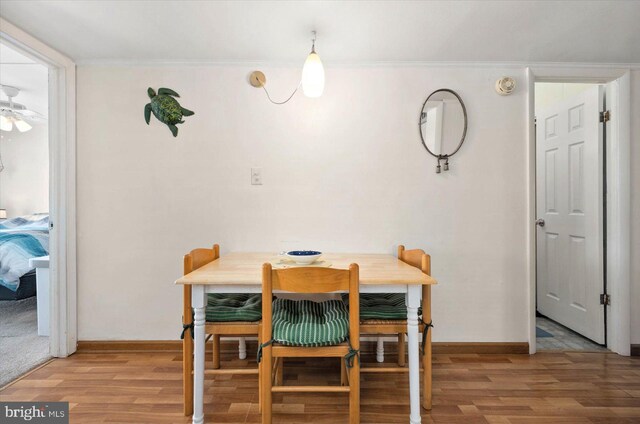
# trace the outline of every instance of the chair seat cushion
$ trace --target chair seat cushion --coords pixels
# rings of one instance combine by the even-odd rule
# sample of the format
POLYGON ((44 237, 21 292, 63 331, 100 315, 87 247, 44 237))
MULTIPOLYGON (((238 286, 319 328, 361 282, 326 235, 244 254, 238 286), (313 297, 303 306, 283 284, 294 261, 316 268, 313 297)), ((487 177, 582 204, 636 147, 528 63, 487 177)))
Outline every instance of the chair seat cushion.
POLYGON ((207 322, 223 322, 242 321, 253 322, 261 320, 262 316, 262 294, 208 294, 208 300, 205 313, 207 322))
POLYGON ((313 347, 335 345, 342 343, 347 339, 349 332, 349 317, 346 305, 341 300, 331 300, 320 302, 316 302, 308 300, 279 299, 274 300, 272 313, 273 321, 273 341, 284 345, 293 346, 308 346, 313 347))
MULTIPOLYGON (((407 320, 407 312, 404 293, 365 293, 360 295, 360 320, 407 320)), ((348 294, 342 294, 343 301, 348 305, 348 294)), ((418 314, 421 315, 421 308, 419 308, 418 314)))

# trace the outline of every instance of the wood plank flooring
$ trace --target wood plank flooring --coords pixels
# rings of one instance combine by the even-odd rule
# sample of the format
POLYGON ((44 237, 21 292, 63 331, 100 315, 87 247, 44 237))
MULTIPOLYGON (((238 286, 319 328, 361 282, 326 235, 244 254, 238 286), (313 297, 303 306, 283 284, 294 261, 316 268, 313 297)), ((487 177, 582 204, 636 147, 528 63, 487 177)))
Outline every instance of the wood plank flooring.
MULTIPOLYGON (((544 353, 535 355, 434 355, 434 398, 432 412, 423 411, 423 423, 507 424, 542 423, 592 423, 621 424, 640 423, 640 358, 627 358, 609 353, 544 353)), ((55 360, 0 392, 1 401, 70 401, 71 423, 189 423, 189 418, 182 416, 181 355, 175 353, 83 354, 55 360)), ((207 423, 259 423, 257 377, 250 375, 219 375, 205 383, 205 412, 207 423)), ((408 373, 397 374, 363 374, 362 379, 362 423, 408 423, 408 373)), ((274 399, 274 423, 347 423, 348 397, 341 394, 275 394, 274 399)), ((285 367, 285 384, 339 384, 340 372, 337 360, 290 360, 285 367)), ((247 360, 230 359, 234 366, 256 366, 251 352, 247 360)), ((374 355, 363 355, 365 364, 374 362, 374 355)), ((396 359, 387 354, 389 362, 396 359)), ((234 355, 228 352, 227 361, 234 355)))

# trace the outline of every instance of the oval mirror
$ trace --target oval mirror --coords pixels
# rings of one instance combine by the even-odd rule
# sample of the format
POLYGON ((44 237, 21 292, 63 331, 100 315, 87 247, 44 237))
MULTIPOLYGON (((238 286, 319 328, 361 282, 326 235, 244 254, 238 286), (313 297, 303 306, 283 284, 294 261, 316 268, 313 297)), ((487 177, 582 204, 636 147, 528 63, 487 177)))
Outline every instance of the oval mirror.
POLYGON ((449 158, 459 150, 465 139, 467 128, 467 117, 465 105, 457 93, 449 89, 440 89, 431 93, 423 105, 420 115, 419 127, 422 143, 428 152, 438 159, 437 173, 441 172, 440 162, 444 160, 444 170, 449 170, 449 158))

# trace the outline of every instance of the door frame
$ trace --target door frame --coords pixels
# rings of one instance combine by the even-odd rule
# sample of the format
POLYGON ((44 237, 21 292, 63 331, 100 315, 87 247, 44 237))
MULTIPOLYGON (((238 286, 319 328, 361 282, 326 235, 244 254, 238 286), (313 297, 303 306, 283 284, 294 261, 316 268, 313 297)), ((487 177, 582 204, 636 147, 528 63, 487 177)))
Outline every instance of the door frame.
POLYGON ((76 65, 72 60, 4 19, 0 18, 0 41, 42 64, 49 68, 48 104, 49 108, 48 128, 49 134, 49 158, 50 166, 49 177, 50 221, 52 226, 50 232, 50 339, 50 354, 55 357, 65 357, 76 351, 77 341, 77 291, 76 268, 76 65))
POLYGON ((527 260, 529 291, 529 349, 531 354, 536 352, 536 231, 535 223, 536 215, 536 152, 535 115, 535 82, 563 82, 607 84, 612 83, 612 99, 607 99, 608 109, 612 110, 606 149, 607 162, 606 166, 608 193, 606 216, 607 237, 606 268, 607 289, 611 297, 611 304, 606 311, 606 327, 608 347, 611 351, 626 356, 630 355, 630 159, 630 107, 630 69, 626 68, 570 66, 541 66, 526 68, 527 102, 527 192, 527 260))

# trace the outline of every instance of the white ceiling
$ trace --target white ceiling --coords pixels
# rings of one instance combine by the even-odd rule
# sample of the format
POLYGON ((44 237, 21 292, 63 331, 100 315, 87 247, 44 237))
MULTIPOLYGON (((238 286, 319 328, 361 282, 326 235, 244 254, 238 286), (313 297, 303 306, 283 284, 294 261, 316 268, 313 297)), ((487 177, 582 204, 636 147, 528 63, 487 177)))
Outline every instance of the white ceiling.
POLYGON ((3 44, 0 44, 0 63, 7 64, 31 64, 36 63, 34 60, 7 46, 3 44))
POLYGON ((309 31, 318 30, 318 52, 326 63, 420 62, 537 62, 640 63, 640 2, 531 1, 491 2, 318 1, 300 2, 115 1, 16 1, 2 0, 0 15, 79 62, 242 62, 301 62, 309 49, 309 31))
MULTIPOLYGON (((29 109, 40 113, 46 117, 48 113, 48 70, 46 66, 37 63, 31 59, 0 43, 0 85, 7 85, 21 89, 20 92, 14 99, 15 102, 25 105, 29 109)), ((8 99, 0 90, 0 100, 8 100, 8 99)))

